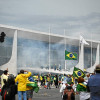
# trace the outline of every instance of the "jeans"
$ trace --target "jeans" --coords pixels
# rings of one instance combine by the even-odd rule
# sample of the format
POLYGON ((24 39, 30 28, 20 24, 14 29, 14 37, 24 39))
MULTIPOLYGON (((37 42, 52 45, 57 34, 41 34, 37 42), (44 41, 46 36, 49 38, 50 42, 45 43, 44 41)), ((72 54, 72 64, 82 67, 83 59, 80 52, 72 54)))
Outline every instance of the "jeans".
POLYGON ((27 100, 27 98, 26 91, 18 91, 18 100, 22 100, 22 94, 23 96, 23 100, 27 100))

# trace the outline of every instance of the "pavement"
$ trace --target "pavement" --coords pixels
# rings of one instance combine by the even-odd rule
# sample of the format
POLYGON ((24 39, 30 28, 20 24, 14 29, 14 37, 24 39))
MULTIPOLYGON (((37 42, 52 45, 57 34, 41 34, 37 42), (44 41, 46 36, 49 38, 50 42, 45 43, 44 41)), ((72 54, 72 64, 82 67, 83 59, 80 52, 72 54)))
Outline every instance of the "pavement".
MULTIPOLYGON (((32 100, 62 100, 61 95, 59 91, 59 88, 54 88, 54 87, 50 89, 40 88, 40 89, 38 93, 33 92, 33 96, 32 100)), ((75 97, 75 100, 79 100, 79 96, 77 94, 75 97)), ((18 100, 18 95, 16 95, 16 100, 18 100)), ((1 100, 1 96, 0 95, 0 100, 1 100)))
MULTIPOLYGON (((60 91, 59 93, 59 88, 52 88, 50 89, 40 89, 38 93, 34 93, 33 98, 33 100, 62 100, 61 95, 60 91)), ((76 95, 75 98, 75 100, 79 100, 79 95, 76 95)))

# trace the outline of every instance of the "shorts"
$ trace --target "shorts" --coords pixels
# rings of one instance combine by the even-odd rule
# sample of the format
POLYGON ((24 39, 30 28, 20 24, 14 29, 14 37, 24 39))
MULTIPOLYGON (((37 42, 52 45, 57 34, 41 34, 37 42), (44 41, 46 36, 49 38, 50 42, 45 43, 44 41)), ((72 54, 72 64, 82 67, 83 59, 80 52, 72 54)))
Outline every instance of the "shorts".
POLYGON ((27 98, 32 98, 33 96, 33 89, 31 90, 27 90, 27 98))

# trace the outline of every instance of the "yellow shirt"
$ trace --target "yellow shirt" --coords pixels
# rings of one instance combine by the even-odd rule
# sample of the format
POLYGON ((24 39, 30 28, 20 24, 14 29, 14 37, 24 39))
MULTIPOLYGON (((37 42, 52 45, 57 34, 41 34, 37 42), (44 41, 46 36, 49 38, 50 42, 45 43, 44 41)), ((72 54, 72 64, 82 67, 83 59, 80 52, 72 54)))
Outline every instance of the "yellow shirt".
POLYGON ((15 83, 18 82, 18 91, 26 91, 26 84, 27 78, 31 76, 31 72, 28 72, 28 74, 21 74, 17 75, 17 77, 15 79, 15 83))
POLYGON ((47 81, 49 82, 50 81, 50 77, 47 77, 47 81))
POLYGON ((40 78, 41 82, 43 79, 41 75, 40 78))

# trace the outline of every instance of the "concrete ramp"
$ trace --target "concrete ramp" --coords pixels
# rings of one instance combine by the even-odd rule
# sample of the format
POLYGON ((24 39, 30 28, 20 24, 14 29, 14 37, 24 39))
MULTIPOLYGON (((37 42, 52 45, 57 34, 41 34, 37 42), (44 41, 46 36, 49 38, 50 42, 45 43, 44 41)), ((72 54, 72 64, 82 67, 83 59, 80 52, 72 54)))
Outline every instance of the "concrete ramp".
POLYGON ((15 30, 13 42, 12 50, 12 54, 10 59, 9 62, 1 66, 0 67, 1 70, 6 70, 8 67, 9 74, 12 74, 16 76, 17 72, 17 30, 15 30))

